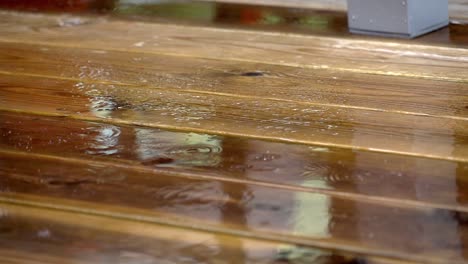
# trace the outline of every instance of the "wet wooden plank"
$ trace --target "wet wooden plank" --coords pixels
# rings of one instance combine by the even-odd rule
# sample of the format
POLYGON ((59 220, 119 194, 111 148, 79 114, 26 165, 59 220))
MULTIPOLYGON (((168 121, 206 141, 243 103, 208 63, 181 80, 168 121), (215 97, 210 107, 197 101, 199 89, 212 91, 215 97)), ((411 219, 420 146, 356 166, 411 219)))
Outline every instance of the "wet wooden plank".
POLYGON ((119 124, 128 124, 195 132, 238 136, 317 145, 376 151, 459 161, 467 161, 468 157, 467 139, 468 127, 465 120, 456 120, 426 116, 417 116, 353 109, 340 109, 323 106, 311 106, 293 102, 275 102, 253 98, 198 93, 109 84, 89 83, 79 81, 30 77, 24 76, 20 79, 14 75, 2 77, 0 90, 1 110, 28 112, 49 115, 65 116, 70 118, 119 124))
POLYGON ((339 72, 359 73, 392 76, 402 76, 420 79, 442 80, 466 83, 468 50, 461 48, 409 44, 405 42, 395 42, 324 37, 213 28, 168 25, 76 17, 64 17, 37 15, 18 15, 2 12, 1 17, 1 40, 6 41, 74 47, 83 47, 99 49, 129 51, 143 53, 161 53, 174 55, 271 64, 313 69, 322 69, 339 72))
POLYGON ((234 137, 203 134, 174 132, 141 127, 132 127, 39 116, 0 112, 0 146, 7 154, 13 151, 22 151, 21 159, 27 158, 29 153, 33 155, 59 155, 75 163, 80 159, 102 162, 103 166, 129 166, 138 171, 168 173, 175 177, 205 179, 232 182, 242 182, 256 185, 282 189, 320 193, 355 200, 362 200, 397 206, 420 208, 435 208, 468 211, 468 197, 464 190, 468 188, 466 178, 468 174, 468 164, 455 162, 341 149, 279 143, 234 137))
POLYGON ((406 114, 435 116, 447 118, 468 120, 468 84, 397 77, 334 72, 272 65, 201 59, 150 54, 139 54, 123 52, 68 48, 57 48, 48 46, 0 43, 0 72, 15 74, 19 73, 61 77, 94 82, 136 85, 153 89, 170 89, 222 95, 239 96, 240 101, 244 95, 249 99, 270 99, 272 103, 292 101, 312 106, 323 105, 339 108, 349 108, 406 114))
POLYGON ((186 263, 183 261, 199 261, 205 263, 224 263, 223 260, 229 259, 233 263, 283 263, 287 260, 297 263, 305 263, 314 259, 324 261, 331 264, 336 263, 353 263, 357 261, 368 263, 407 263, 407 262, 368 256, 361 256, 348 253, 327 251, 322 249, 303 247, 242 237, 209 233, 154 224, 65 212, 29 207, 25 207, 9 204, 0 204, 0 208, 3 213, 3 220, 0 224, 5 235, 0 238, 0 256, 3 260, 13 257, 36 263, 41 260, 47 263, 62 263, 66 260, 76 263, 123 261, 138 261, 138 263, 160 263, 164 261, 178 263, 186 263))
POLYGON ((194 179, 180 179, 156 173, 141 172, 131 169, 104 166, 91 162, 79 163, 47 158, 43 156, 9 156, 2 153, 1 182, 4 191, 0 195, 0 201, 18 204, 66 211, 150 222, 213 232, 308 246, 316 246, 337 250, 424 262, 443 263, 449 260, 453 263, 464 262, 467 227, 465 213, 441 209, 405 208, 339 198, 320 194, 276 189, 248 184, 194 179))
POLYGON ((53 210, 30 207, 25 207, 9 204, 0 204, 0 210, 2 217, 0 224, 1 233, 0 240, 0 260, 4 263, 107 263, 111 262, 122 263, 185 263, 189 262, 214 263, 283 263, 288 260, 303 263, 315 259, 329 263, 354 263, 353 261, 363 261, 367 263, 400 263, 399 261, 368 256, 360 256, 349 253, 335 252, 313 248, 297 246, 223 234, 210 233, 155 224, 53 210))

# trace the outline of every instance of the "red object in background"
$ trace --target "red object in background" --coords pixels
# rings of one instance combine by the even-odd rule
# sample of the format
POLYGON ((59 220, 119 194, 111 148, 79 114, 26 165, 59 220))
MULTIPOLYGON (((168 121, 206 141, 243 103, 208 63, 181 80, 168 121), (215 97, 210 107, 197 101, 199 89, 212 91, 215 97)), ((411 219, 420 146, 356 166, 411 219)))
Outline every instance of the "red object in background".
POLYGON ((258 24, 262 20, 263 16, 263 8, 258 6, 245 6, 236 4, 226 3, 216 3, 216 16, 215 21, 226 22, 231 21, 229 22, 234 22, 244 24, 258 24))
POLYGON ((77 12, 91 10, 97 10, 113 8, 114 0, 0 0, 0 8, 13 9, 19 10, 40 11, 54 11, 77 12))
POLYGON ((262 18, 262 14, 261 9, 245 8, 243 8, 240 12, 240 17, 241 23, 246 24, 254 24, 259 22, 262 18))

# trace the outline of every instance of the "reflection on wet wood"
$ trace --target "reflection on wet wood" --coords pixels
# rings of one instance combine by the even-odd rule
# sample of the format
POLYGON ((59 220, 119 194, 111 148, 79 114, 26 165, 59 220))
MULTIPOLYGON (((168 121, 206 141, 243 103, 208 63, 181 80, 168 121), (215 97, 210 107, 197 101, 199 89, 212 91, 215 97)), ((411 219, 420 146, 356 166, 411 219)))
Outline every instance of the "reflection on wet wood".
POLYGON ((438 209, 412 209, 354 201, 318 194, 280 190, 246 184, 187 179, 183 180, 167 176, 122 169, 114 171, 110 168, 97 166, 91 163, 89 165, 30 158, 25 161, 17 157, 12 158, 2 156, 8 165, 0 171, 2 186, 9 191, 1 193, 0 200, 19 204, 77 212, 158 223, 164 223, 181 227, 253 237, 281 242, 323 247, 418 261, 444 262, 448 259, 455 261, 464 259, 459 256, 465 253, 463 246, 466 242, 467 226, 465 222, 465 213, 438 209), (418 240, 410 239, 418 236, 418 240), (442 228, 445 232, 439 233, 442 228))
POLYGON ((356 263, 352 261, 366 261, 366 263, 395 263, 391 260, 365 256, 356 256, 350 253, 341 253, 305 247, 300 248, 287 244, 219 234, 203 232, 154 224, 87 215, 6 204, 0 204, 0 210, 2 217, 0 224, 0 262, 5 263, 62 263, 199 263, 275 263, 280 264, 287 260, 296 261, 293 263, 309 263, 313 260, 331 264, 356 263))
POLYGON ((399 43, 381 41, 323 37, 222 29, 128 22, 87 18, 47 17, 41 15, 21 16, 1 13, 0 24, 1 41, 8 41, 84 48, 129 51, 143 53, 156 53, 173 54, 181 56, 198 57, 236 61, 272 64, 304 68, 332 70, 337 72, 360 73, 390 76, 401 76, 424 79, 453 81, 466 83, 468 51, 461 48, 447 48, 425 45, 410 45, 403 42, 399 43), (71 26, 60 26, 57 21, 71 21, 71 26), (155 34, 148 35, 148 31, 155 34))
POLYGON ((339 108, 353 108, 367 110, 395 112, 402 114, 427 115, 447 118, 468 120, 468 105, 467 84, 429 80, 373 75, 363 76, 355 73, 335 72, 271 65, 168 56, 152 54, 138 54, 125 52, 103 51, 20 44, 0 43, 0 72, 15 74, 21 73, 73 79, 79 81, 115 84, 127 84, 154 89, 169 89, 240 97, 245 96, 250 99, 267 99, 282 102, 292 101, 313 107, 324 105, 339 108))
MULTIPOLYGON (((52 155, 60 153, 60 157, 70 158, 71 163, 83 158, 102 162, 100 166, 110 166, 118 168, 120 164, 131 167, 139 171, 166 173, 183 178, 213 179, 211 180, 242 182, 281 189, 324 193, 329 195, 351 199, 425 208, 441 208, 468 211, 468 198, 463 190, 468 188, 464 175, 468 175, 468 164, 455 162, 375 153, 362 151, 358 152, 340 149, 278 143, 224 136, 174 132, 148 128, 140 128, 20 114, 2 112, 0 116, 0 146, 4 150, 13 150, 25 152, 22 159, 27 158, 28 153, 52 155)), ((86 184, 87 179, 77 178, 78 184, 83 180, 86 184)))
POLYGON ((421 156, 442 159, 464 161, 468 160, 467 136, 468 130, 467 121, 426 116, 404 115, 396 113, 337 108, 324 106, 312 106, 291 101, 274 101, 245 97, 241 98, 215 94, 204 94, 166 89, 149 89, 143 87, 90 83, 47 78, 25 77, 19 79, 15 75, 2 77, 0 93, 3 102, 0 109, 62 116, 91 121, 100 121, 117 124, 129 124, 223 135, 231 135, 299 143, 369 150, 381 152, 421 156))

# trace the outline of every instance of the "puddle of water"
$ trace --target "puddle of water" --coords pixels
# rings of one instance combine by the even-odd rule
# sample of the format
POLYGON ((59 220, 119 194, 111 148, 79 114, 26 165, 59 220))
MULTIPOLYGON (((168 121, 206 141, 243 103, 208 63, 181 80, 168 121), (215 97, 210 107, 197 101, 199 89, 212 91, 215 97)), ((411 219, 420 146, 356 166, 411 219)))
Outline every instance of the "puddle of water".
POLYGON ((90 127, 87 129, 89 133, 95 134, 94 141, 88 142, 88 147, 85 151, 86 154, 107 156, 117 154, 119 151, 118 145, 119 143, 119 137, 121 133, 120 129, 118 127, 111 125, 105 125, 97 127, 90 127))
POLYGON ((159 131, 155 134, 153 129, 136 128, 136 135, 137 153, 144 164, 148 165, 152 165, 160 167, 215 167, 222 162, 222 155, 223 150, 221 144, 221 138, 216 136, 192 133, 179 133, 159 131))

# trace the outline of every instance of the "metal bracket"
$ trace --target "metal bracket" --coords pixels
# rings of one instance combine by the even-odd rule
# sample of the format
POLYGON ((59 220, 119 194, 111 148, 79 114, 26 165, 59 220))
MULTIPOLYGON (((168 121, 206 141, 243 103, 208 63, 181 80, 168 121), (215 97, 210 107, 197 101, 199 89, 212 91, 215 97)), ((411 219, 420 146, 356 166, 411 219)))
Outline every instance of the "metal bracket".
POLYGON ((448 0, 348 0, 348 20, 350 31, 353 33, 394 37, 409 38, 413 38, 449 25, 448 0))

